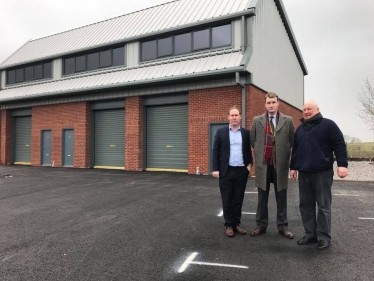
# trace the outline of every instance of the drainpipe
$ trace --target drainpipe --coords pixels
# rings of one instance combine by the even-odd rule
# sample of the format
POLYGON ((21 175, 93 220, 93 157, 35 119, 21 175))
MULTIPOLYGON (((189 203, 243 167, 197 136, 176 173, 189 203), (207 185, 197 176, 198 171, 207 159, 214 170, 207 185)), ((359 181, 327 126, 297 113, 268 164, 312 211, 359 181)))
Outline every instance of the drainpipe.
POLYGON ((245 83, 244 85, 241 81, 240 83, 240 76, 239 72, 236 72, 236 84, 241 86, 242 88, 242 111, 241 109, 242 115, 242 127, 244 127, 245 129, 246 123, 246 94, 245 83))

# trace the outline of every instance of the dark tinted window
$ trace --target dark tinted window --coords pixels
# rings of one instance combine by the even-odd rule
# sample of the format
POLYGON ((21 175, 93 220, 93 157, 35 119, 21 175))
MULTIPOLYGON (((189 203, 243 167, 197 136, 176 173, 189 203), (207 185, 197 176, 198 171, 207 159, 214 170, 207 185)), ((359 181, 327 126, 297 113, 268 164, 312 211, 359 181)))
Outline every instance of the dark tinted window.
POLYGON ((52 63, 50 62, 46 63, 44 63, 43 66, 43 78, 52 78, 52 63))
POLYGON ((157 56, 157 44, 156 40, 152 41, 144 42, 142 44, 142 60, 148 60, 155 59, 157 56))
POLYGON ((71 74, 75 72, 75 58, 73 57, 74 58, 69 58, 65 59, 65 63, 64 74, 71 74))
POLYGON ((125 51, 124 47, 119 47, 121 48, 117 48, 113 49, 113 66, 124 65, 125 63, 125 51))
POLYGON ((192 51, 191 49, 192 45, 191 40, 191 33, 186 33, 188 34, 183 34, 175 36, 174 38, 175 46, 175 50, 174 52, 176 55, 181 54, 188 53, 192 51))
POLYGON ((25 81, 29 81, 33 80, 33 69, 34 67, 32 66, 28 66, 30 67, 25 67, 25 81))
POLYGON ((232 39, 231 33, 232 29, 230 24, 228 25, 221 26, 213 28, 212 29, 212 47, 218 47, 231 45, 231 37, 232 39))
POLYGON ((24 79, 24 71, 23 73, 24 69, 22 68, 18 69, 16 69, 16 82, 22 82, 24 79))
POLYGON ((203 49, 210 48, 210 42, 209 29, 205 29, 207 30, 204 30, 193 32, 193 48, 194 50, 198 50, 203 49))
POLYGON ((14 84, 15 82, 15 70, 9 70, 11 71, 7 71, 8 76, 7 79, 7 83, 10 84, 14 84))
POLYGON ((112 62, 111 55, 111 50, 107 50, 99 53, 99 58, 100 56, 99 63, 100 67, 106 67, 111 66, 112 62))
POLYGON ((87 55, 87 70, 94 70, 99 68, 99 53, 92 53, 87 55))
POLYGON ((75 71, 77 72, 86 70, 86 56, 84 55, 80 56, 78 56, 76 57, 75 66, 75 71))
POLYGON ((39 65, 35 65, 34 68, 34 79, 39 79, 43 78, 43 65, 41 64, 39 65))
POLYGON ((165 38, 157 40, 158 49, 158 53, 157 56, 162 57, 160 56, 165 56, 172 55, 173 54, 172 37, 168 37, 170 38, 165 38))

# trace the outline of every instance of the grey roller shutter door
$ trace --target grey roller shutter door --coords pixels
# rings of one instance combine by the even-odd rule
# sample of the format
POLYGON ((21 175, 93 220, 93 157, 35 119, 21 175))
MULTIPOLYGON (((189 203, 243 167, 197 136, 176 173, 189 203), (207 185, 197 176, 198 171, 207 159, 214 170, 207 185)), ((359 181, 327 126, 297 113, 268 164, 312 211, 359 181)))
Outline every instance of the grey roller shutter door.
POLYGON ((125 109, 117 109, 115 110, 109 110, 95 111, 94 116, 95 132, 94 136, 95 150, 94 152, 95 166, 124 167, 125 163, 125 109))
POLYGON ((16 117, 15 120, 15 162, 31 163, 31 159, 31 116, 26 116, 28 117, 16 117))
POLYGON ((186 103, 182 105, 178 105, 156 106, 147 108, 147 132, 146 136, 147 148, 147 169, 163 169, 188 170, 188 107, 186 103))

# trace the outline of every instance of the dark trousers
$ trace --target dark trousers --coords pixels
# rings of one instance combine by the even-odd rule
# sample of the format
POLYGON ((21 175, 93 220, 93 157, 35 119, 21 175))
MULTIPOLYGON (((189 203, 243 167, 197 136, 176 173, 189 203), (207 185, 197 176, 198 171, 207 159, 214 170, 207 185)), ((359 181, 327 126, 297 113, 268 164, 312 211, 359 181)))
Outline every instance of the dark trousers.
POLYGON ((219 185, 221 194, 223 210, 223 214, 225 222, 224 224, 226 227, 229 226, 235 227, 241 224, 242 207, 246 186, 248 178, 249 170, 245 167, 229 167, 227 172, 225 176, 219 179, 219 185))
POLYGON ((273 165, 268 165, 267 171, 266 186, 266 191, 258 187, 258 203, 256 215, 256 219, 257 227, 262 230, 266 230, 268 226, 268 200, 270 188, 270 183, 274 183, 274 188, 277 206, 277 224, 278 230, 283 231, 288 229, 287 210, 287 189, 278 192, 277 183, 277 174, 275 170, 273 165))
POLYGON ((305 237, 309 239, 312 238, 317 238, 320 240, 331 241, 331 209, 332 199, 331 188, 333 181, 333 169, 320 172, 299 172, 299 196, 300 204, 299 206, 305 231, 305 237), (318 206, 318 211, 316 214, 316 203, 318 206))

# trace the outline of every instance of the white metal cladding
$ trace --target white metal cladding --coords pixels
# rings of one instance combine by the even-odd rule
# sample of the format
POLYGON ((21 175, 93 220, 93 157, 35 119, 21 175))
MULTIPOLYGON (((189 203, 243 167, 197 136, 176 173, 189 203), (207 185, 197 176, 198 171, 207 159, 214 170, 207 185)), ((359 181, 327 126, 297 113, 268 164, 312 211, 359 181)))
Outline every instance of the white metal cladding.
POLYGON ((256 7, 256 16, 249 19, 253 21, 253 52, 250 58, 247 69, 251 74, 253 84, 267 91, 271 91, 277 93, 282 100, 300 109, 302 108, 304 100, 304 74, 296 55, 280 16, 274 1, 261 0, 256 7))
POLYGON ((253 0, 177 0, 128 14, 85 26, 39 39, 29 41, 0 65, 2 68, 10 66, 60 55, 87 49, 116 42, 120 42, 130 38, 134 38, 157 32, 162 32, 172 28, 180 27, 191 24, 203 21, 217 18, 245 11, 250 8, 250 4, 253 0))
POLYGON ((50 80, 40 83, 10 87, 0 91, 0 101, 24 98, 31 98, 34 96, 47 96, 53 94, 60 94, 85 90, 123 86, 161 80, 168 78, 172 79, 181 78, 185 78, 192 75, 207 74, 210 72, 220 70, 224 72, 229 72, 241 67, 241 61, 243 56, 239 50, 226 49, 207 53, 201 53, 187 57, 171 58, 164 60, 146 63, 134 68, 116 68, 103 71, 98 71, 80 75, 74 75, 58 80, 50 80))

